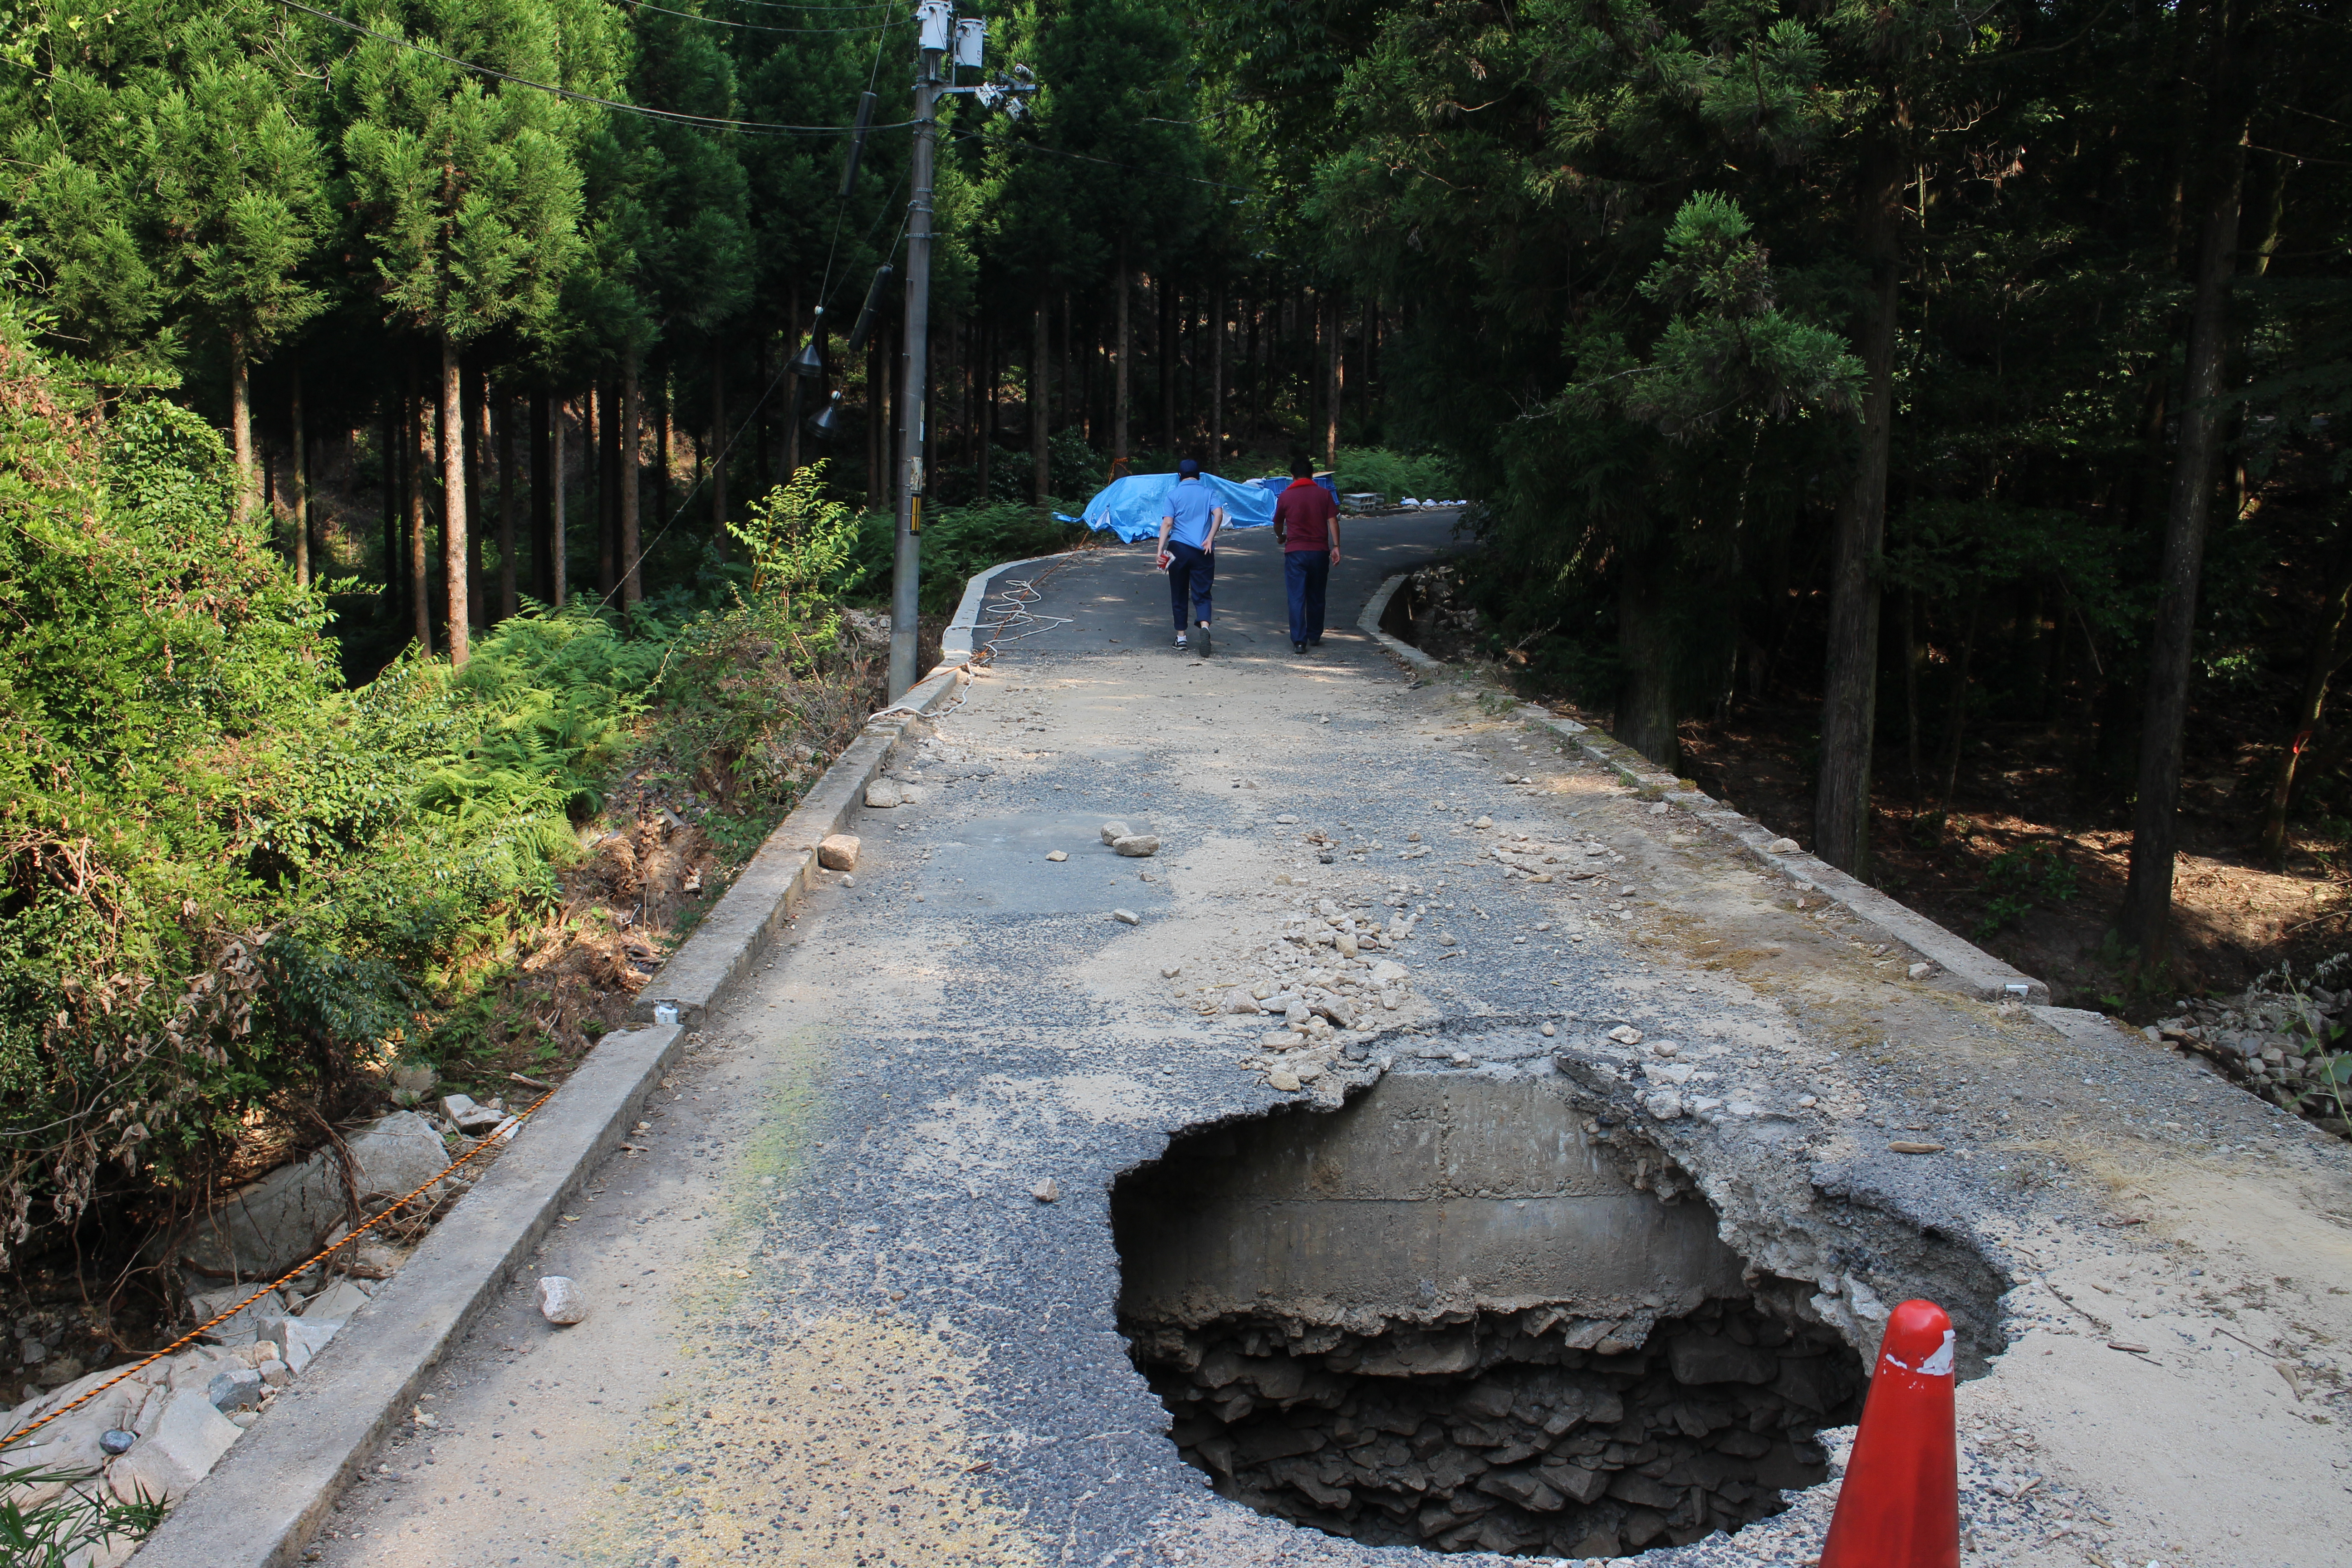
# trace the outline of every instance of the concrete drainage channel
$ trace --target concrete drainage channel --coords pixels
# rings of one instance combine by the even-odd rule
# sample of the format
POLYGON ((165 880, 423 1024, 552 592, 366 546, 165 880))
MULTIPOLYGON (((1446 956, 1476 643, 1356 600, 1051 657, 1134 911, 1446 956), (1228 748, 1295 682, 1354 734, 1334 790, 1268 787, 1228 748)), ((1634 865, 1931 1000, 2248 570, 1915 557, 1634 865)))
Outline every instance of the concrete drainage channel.
MULTIPOLYGON (((1111 1213, 1122 1262, 1121 1321, 1135 1363, 1174 1417, 1171 1439, 1221 1494, 1266 1513, 1370 1544, 1594 1559, 1687 1543, 1782 1511, 1782 1492, 1823 1481, 1829 1468, 1814 1434, 1856 1419, 1874 1340, 1866 1321, 1825 1321, 1821 1282, 1775 1275, 1736 1252, 1697 1181, 1561 1073, 1389 1072, 1338 1111, 1295 1110, 1188 1132, 1115 1188, 1111 1213)), ((1991 1294, 1954 1303, 1977 1325, 1968 1369, 1980 1374, 1999 1286, 1973 1253, 1947 1273, 1979 1273, 1991 1294)), ((1854 1229, 1901 1224, 1870 1212, 1812 1216, 1847 1246, 1854 1229)))

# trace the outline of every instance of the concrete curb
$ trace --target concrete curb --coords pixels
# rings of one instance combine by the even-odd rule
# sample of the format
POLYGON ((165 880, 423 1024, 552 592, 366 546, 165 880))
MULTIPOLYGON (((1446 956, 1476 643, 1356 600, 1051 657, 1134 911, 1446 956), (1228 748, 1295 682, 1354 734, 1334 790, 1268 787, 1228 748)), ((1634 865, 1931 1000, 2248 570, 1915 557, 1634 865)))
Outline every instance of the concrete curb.
POLYGON ((1609 735, 1529 704, 1520 710, 1521 716, 1562 736, 1637 790, 1692 814, 1766 870, 1787 879, 1802 890, 1818 892, 1943 969, 1981 1000, 2012 999, 2044 1007, 2052 1001, 2047 985, 2006 963, 1939 924, 1846 873, 1801 850, 1775 851, 1769 846, 1785 841, 1757 822, 1658 769, 1644 757, 1609 735))
MULTIPOLYGON (((2011 967, 1954 932, 1813 856, 1801 851, 1776 851, 1769 847, 1782 841, 1759 824, 1655 767, 1646 758, 1606 734, 1528 703, 1519 709, 1521 718, 1554 731, 1640 792, 1689 812, 1764 868, 1809 891, 1819 892, 1944 970, 1982 1000, 2013 999, 2044 1008, 2052 1001, 2047 984, 2011 967)), ((1425 671, 1442 668, 1443 662, 1380 630, 1379 622, 1396 589, 1407 579, 1403 574, 1389 577, 1366 605, 1359 627, 1403 661, 1425 671)))
POLYGON ((971 678, 966 668, 944 662, 899 702, 869 721, 864 731, 839 756, 793 812, 772 833, 724 896, 640 992, 631 1012, 639 1022, 695 1026, 751 965, 804 896, 816 871, 816 847, 824 837, 839 831, 861 804, 866 788, 884 770, 908 727, 939 709, 971 678))
POLYGON ((974 637, 979 628, 981 612, 986 599, 988 584, 996 575, 1020 566, 1034 566, 1059 561, 1076 552, 1063 552, 1053 555, 1005 562, 971 575, 953 617, 942 636, 942 663, 961 663, 973 657, 974 637))
POLYGON ((1397 658, 1420 669, 1433 670, 1443 667, 1443 661, 1381 630, 1380 623, 1396 590, 1408 580, 1409 573, 1388 577, 1370 599, 1358 621, 1359 628, 1397 658))
POLYGON ((142 1568, 275 1568, 294 1563, 340 1494, 409 1414, 434 1365, 519 1270, 595 1163, 617 1145, 680 1045, 683 1030, 668 1026, 608 1036, 523 1128, 513 1145, 425 1238, 414 1256, 164 1521, 136 1555, 142 1568))

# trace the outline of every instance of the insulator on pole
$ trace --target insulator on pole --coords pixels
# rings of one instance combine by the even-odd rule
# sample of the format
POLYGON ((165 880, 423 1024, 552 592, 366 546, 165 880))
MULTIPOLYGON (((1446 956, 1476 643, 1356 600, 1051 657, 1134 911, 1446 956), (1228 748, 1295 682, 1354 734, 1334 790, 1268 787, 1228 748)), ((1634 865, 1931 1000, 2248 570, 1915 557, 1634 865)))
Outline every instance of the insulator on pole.
POLYGON ((790 372, 798 376, 813 378, 823 375, 824 364, 817 345, 818 334, 822 328, 824 308, 818 305, 807 340, 787 365, 790 372))
POLYGON ((852 359, 863 346, 870 333, 883 303, 887 286, 895 272, 892 265, 886 262, 877 268, 857 321, 844 349, 845 359, 852 359))
POLYGON ((871 90, 861 93, 857 108, 849 148, 839 191, 839 199, 846 200, 851 195, 861 163, 863 150, 871 124, 878 96, 871 90))
POLYGON ((843 393, 837 389, 832 393, 828 404, 808 421, 809 429, 818 437, 826 440, 836 439, 845 434, 846 417, 842 405, 843 393))

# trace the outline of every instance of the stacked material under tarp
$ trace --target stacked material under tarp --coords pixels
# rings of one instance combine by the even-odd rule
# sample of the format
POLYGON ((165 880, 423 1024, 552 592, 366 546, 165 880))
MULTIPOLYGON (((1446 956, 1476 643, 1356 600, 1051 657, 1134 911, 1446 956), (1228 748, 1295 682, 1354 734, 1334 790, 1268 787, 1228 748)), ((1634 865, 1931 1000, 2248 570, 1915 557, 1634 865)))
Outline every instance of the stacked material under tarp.
MULTIPOLYGON (((1180 479, 1174 473, 1129 475, 1113 482, 1088 501, 1081 520, 1091 529, 1111 531, 1125 543, 1156 538, 1166 510, 1168 493, 1180 479)), ((1269 527, 1273 522, 1276 493, 1254 484, 1232 481, 1214 475, 1203 475, 1200 482, 1209 487, 1227 515, 1225 528, 1269 527)))

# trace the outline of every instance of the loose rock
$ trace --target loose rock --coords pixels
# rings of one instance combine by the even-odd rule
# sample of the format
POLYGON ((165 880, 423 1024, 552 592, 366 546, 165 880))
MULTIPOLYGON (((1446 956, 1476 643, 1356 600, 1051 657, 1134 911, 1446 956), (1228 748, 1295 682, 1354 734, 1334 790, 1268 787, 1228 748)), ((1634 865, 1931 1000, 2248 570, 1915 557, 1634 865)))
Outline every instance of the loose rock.
POLYGON ((1917 981, 1927 977, 1933 973, 1933 965, 1927 963, 1923 962, 1911 964, 1906 971, 1909 980, 1917 981))
POLYGON ((1056 1181, 1051 1177, 1036 1184, 1032 1189, 1032 1197, 1040 1204, 1050 1204, 1057 1202, 1060 1194, 1056 1181))
POLYGON ((819 863, 824 868, 837 871, 854 870, 861 847, 861 839, 855 835, 835 834, 823 838, 818 847, 819 863))
POLYGON ((538 1285, 539 1308, 543 1318, 553 1324, 569 1325, 583 1321, 589 1315, 590 1308, 583 1293, 573 1280, 567 1277, 551 1276, 540 1279, 538 1285))
POLYGON ((1765 852, 1779 855, 1798 853, 1801 847, 1797 841, 1787 837, 1780 837, 1772 840, 1764 847, 1765 852))
POLYGON ((1120 922, 1131 925, 1139 925, 1139 915, 1134 911, 1122 909, 1111 910, 1113 918, 1120 922))
POLYGON ((878 779, 868 785, 865 793, 864 803, 869 809, 892 809, 901 805, 903 798, 900 786, 886 779, 878 779))
POLYGON ((1154 835, 1129 835, 1113 841, 1112 847, 1117 854, 1129 858, 1147 858, 1157 855, 1160 841, 1154 835))
POLYGON ((1045 858, 1047 861, 1057 863, 1066 862, 1068 858, 1066 851, 1057 849, 1048 852, 1045 858))
POLYGON ((1643 1037, 1642 1030, 1630 1025, 1620 1025, 1608 1031, 1607 1039, 1624 1045, 1639 1045, 1643 1037))
POLYGON ((1100 830, 1101 842, 1107 846, 1115 845, 1118 838, 1130 836, 1134 831, 1129 825, 1120 819, 1104 822, 1100 830))

